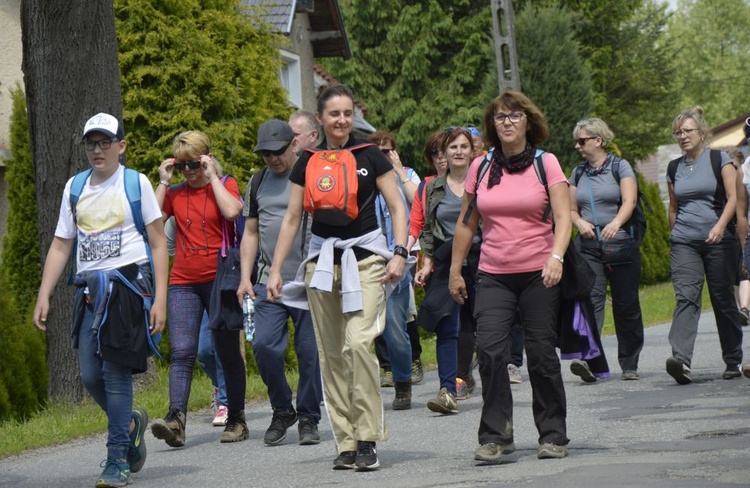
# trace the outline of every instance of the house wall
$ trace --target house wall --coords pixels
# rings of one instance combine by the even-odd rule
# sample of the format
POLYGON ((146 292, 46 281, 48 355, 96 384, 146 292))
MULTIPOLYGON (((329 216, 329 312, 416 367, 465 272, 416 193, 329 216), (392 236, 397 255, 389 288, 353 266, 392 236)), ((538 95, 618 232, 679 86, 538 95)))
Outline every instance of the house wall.
POLYGON ((9 89, 15 87, 17 81, 22 83, 23 75, 21 70, 22 60, 22 47, 20 17, 20 8, 21 0, 0 0, 0 50, 0 96, 0 149, 9 149, 9 130, 10 116, 12 112, 12 102, 9 89))
POLYGON ((289 37, 291 41, 293 51, 300 56, 300 70, 302 93, 302 109, 312 112, 316 112, 317 96, 314 89, 313 49, 310 37, 310 24, 308 14, 299 12, 295 16, 291 31, 289 37))

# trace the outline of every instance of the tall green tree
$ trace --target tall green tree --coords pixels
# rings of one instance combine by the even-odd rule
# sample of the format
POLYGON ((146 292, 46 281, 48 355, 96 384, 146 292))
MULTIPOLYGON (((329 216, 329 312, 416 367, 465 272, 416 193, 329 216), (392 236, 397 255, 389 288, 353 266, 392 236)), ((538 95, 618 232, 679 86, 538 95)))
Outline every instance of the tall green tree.
POLYGON ((186 130, 200 130, 208 134, 212 142, 212 152, 224 166, 225 172, 233 174, 242 185, 247 182, 253 166, 259 166, 263 162, 251 152, 256 142, 257 128, 268 119, 276 117, 284 119, 292 112, 279 79, 280 60, 277 49, 284 40, 281 36, 271 33, 236 0, 115 0, 116 26, 119 54, 129 164, 155 178, 160 162, 171 156, 172 140, 180 132, 186 130))
POLYGON ((715 124, 720 124, 750 111, 750 78, 747 73, 750 60, 750 0, 681 0, 669 23, 669 35, 676 49, 676 91, 680 96, 680 108, 688 108, 695 105, 703 106, 708 120, 715 124))

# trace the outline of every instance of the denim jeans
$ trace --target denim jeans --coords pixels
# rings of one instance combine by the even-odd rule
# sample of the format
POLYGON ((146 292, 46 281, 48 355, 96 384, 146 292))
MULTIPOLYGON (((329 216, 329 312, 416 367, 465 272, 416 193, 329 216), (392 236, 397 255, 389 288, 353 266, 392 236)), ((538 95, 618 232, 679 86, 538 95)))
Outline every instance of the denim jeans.
POLYGON ((411 382, 411 365, 412 353, 410 339, 407 330, 407 314, 409 305, 410 287, 411 277, 407 275, 397 286, 389 297, 386 304, 386 319, 385 328, 382 336, 387 345, 389 359, 394 381, 401 382, 411 382))
POLYGON ((270 401, 274 410, 292 410, 292 391, 286 379, 284 355, 288 344, 288 319, 292 318, 294 325, 294 344, 298 362, 299 380, 297 390, 296 409, 299 416, 311 418, 317 423, 321 418, 320 403, 323 397, 318 353, 312 319, 309 311, 291 307, 268 301, 265 284, 255 284, 254 289, 256 296, 255 303, 255 320, 256 330, 253 351, 261 378, 267 387, 270 401))
POLYGON ((676 305, 669 337, 674 357, 678 359, 690 368, 701 309, 701 300, 704 278, 707 284, 716 322, 724 362, 728 366, 736 366, 742 363, 742 333, 739 311, 736 304, 733 287, 736 274, 738 246, 736 238, 725 238, 717 244, 708 244, 703 241, 672 241, 670 254, 672 278, 676 299, 676 305))
POLYGON ((445 387, 449 393, 456 393, 457 360, 458 350, 458 339, 460 327, 460 323, 461 305, 454 303, 451 315, 445 317, 440 321, 435 330, 436 334, 436 357, 438 364, 438 372, 440 383, 440 388, 445 387))
POLYGON ((104 361, 96 355, 97 347, 97 334, 91 327, 93 320, 93 307, 87 304, 80 329, 78 353, 80 372, 83 385, 96 402, 106 414, 108 423, 107 427, 108 435, 107 442, 108 458, 125 459, 130 441, 129 431, 133 401, 132 372, 131 368, 104 361))
POLYGON ((212 335, 208 325, 208 313, 204 312, 201 323, 200 328, 197 358, 198 363, 206 374, 210 379, 213 386, 218 389, 218 395, 217 400, 220 405, 227 406, 226 389, 226 383, 222 366, 215 349, 212 335))

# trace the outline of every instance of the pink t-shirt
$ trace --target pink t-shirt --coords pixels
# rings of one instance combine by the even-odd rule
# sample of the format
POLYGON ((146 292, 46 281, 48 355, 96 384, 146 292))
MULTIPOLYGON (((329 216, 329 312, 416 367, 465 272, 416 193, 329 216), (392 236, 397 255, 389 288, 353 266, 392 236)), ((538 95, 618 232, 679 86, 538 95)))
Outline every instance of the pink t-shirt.
MULTIPOLYGON (((531 165, 523 171, 511 174, 503 170, 501 182, 488 191, 489 169, 485 174, 478 189, 477 208, 483 222, 483 227, 479 269, 490 274, 507 274, 537 271, 542 269, 551 252, 554 240, 551 217, 547 223, 541 220, 548 203, 548 198, 544 187, 540 182, 533 166, 531 165)), ((543 160, 549 188, 557 184, 569 184, 555 156, 550 153, 545 153, 543 160)), ((472 162, 464 184, 467 193, 473 194, 475 189, 478 169, 483 158, 477 158, 472 162)))

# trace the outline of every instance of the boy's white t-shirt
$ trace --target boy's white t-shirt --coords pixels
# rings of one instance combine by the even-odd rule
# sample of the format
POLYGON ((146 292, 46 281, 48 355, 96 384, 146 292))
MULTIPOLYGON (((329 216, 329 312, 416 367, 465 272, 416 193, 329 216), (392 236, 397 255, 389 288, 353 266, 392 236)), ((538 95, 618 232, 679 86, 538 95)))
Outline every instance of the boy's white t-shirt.
MULTIPOLYGON (((77 204, 77 224, 73 217, 70 202, 70 190, 73 178, 69 179, 64 190, 55 236, 66 239, 78 238, 77 249, 77 272, 92 270, 111 270, 133 263, 146 261, 147 257, 144 240, 135 227, 130 206, 124 187, 124 168, 121 164, 116 172, 107 180, 98 185, 92 186, 89 179, 84 186, 77 204)), ((144 174, 140 174, 142 216, 146 226, 163 216, 150 183, 144 174)))

